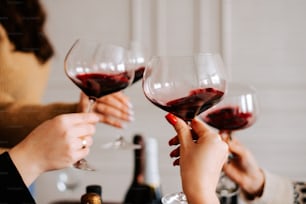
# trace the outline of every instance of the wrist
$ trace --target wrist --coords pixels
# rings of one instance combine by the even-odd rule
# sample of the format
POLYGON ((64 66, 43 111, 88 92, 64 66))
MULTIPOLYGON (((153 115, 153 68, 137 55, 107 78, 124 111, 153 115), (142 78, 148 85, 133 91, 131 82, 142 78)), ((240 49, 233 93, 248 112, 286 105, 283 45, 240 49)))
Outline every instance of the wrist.
POLYGON ((184 189, 184 192, 188 201, 188 204, 219 204, 219 200, 217 196, 215 184, 214 186, 212 182, 208 182, 208 183, 206 186, 204 183, 189 185, 194 187, 191 189, 184 189))
POLYGON ((21 143, 17 145, 8 152, 14 164, 22 178, 24 182, 27 186, 31 185, 36 178, 41 174, 41 171, 38 165, 39 162, 34 158, 32 154, 29 154, 27 150, 25 150, 27 149, 22 147, 22 141, 21 143))
POLYGON ((265 181, 265 177, 263 172, 260 168, 258 175, 254 178, 250 180, 254 181, 249 183, 251 184, 241 189, 244 195, 247 200, 253 200, 258 197, 261 197, 263 193, 264 189, 265 181), (257 181, 257 182, 253 182, 255 181, 257 181))

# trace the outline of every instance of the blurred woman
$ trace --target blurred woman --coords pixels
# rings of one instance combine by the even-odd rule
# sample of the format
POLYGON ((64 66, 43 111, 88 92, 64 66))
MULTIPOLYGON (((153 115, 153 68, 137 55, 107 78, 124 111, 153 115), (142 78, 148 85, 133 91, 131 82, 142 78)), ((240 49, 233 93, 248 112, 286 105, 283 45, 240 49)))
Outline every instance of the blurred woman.
MULTIPOLYGON (((42 122, 60 114, 66 113, 83 112, 88 102, 87 97, 81 93, 80 100, 74 103, 68 103, 58 102, 47 104, 41 104, 42 96, 45 90, 50 69, 52 56, 54 55, 54 50, 44 30, 46 18, 46 14, 39 0, 19 1, 1 0, 0 3, 0 147, 11 148, 23 139, 32 130, 42 122)), ((123 94, 119 92, 114 94, 104 97, 98 99, 93 111, 99 114, 100 121, 116 127, 122 127, 122 121, 131 121, 132 117, 131 106, 127 97, 123 94)))

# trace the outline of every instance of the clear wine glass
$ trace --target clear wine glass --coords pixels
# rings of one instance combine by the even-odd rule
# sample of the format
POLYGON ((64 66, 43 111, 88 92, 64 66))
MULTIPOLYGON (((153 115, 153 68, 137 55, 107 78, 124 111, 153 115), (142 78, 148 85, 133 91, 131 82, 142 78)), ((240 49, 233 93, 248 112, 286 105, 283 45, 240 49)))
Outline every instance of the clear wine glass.
MULTIPOLYGON (((219 130, 220 135, 222 136, 223 140, 228 142, 232 136, 232 132, 244 129, 249 127, 254 124, 258 115, 258 104, 256 96, 256 92, 254 88, 246 84, 230 82, 227 89, 226 95, 222 101, 212 108, 202 113, 199 117, 205 122, 211 126, 219 130)), ((239 189, 238 185, 231 180, 222 172, 217 188, 217 192, 220 199, 225 199, 232 196, 237 194, 239 189)), ((230 155, 228 163, 233 159, 234 159, 234 155, 230 155)))
MULTIPOLYGON (((158 107, 179 117, 188 123, 197 115, 210 108, 221 100, 224 94, 226 87, 225 69, 221 58, 218 54, 208 53, 202 53, 192 56, 157 56, 152 58, 147 65, 144 72, 143 81, 143 91, 148 100, 158 107)), ((172 203, 168 200, 175 200, 179 203, 187 203, 183 192, 166 195, 162 200, 165 203, 172 203)))
MULTIPOLYGON (((136 46, 132 44, 130 49, 128 51, 127 57, 128 63, 132 68, 134 71, 134 77, 132 82, 130 86, 134 84, 142 79, 145 67, 145 63, 147 62, 147 55, 143 48, 140 46, 136 46)), ((128 149, 126 150, 134 149, 138 149, 142 147, 139 145, 126 140, 123 133, 122 134, 121 131, 119 136, 115 141, 102 145, 102 148, 109 149, 128 149)))
MULTIPOLYGON (((78 39, 72 46, 68 52, 65 59, 65 73, 89 98, 89 103, 87 111, 90 112, 92 107, 96 100, 98 98, 127 88, 134 78, 134 72, 127 59, 127 51, 122 47, 109 44, 102 44, 92 40, 82 39, 78 39)), ((82 159, 73 165, 74 167, 85 170, 94 170, 94 168, 90 167, 85 159, 82 159)))

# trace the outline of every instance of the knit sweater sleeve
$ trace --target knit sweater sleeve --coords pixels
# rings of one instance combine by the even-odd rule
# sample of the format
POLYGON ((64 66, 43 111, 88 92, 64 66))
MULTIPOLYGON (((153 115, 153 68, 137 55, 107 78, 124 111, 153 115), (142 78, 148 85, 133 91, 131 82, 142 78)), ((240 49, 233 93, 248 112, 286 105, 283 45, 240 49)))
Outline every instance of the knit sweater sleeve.
POLYGON ((7 103, 0 103, 0 147, 7 147, 9 148, 15 145, 19 142, 33 130, 37 126, 41 123, 56 116, 61 114, 77 112, 77 103, 54 103, 45 105, 37 104, 33 104, 7 103))
POLYGON ((290 179, 276 175, 272 174, 268 171, 264 171, 265 177, 265 183, 264 190, 262 196, 251 201, 250 200, 246 200, 243 195, 241 196, 244 200, 245 203, 250 204, 299 204, 299 202, 295 202, 295 200, 294 195, 295 195, 293 182, 290 179))
POLYGON ((24 182, 22 178, 14 164, 9 155, 6 151, 5 153, 1 154, 0 157, 0 203, 8 203, 6 204, 15 203, 20 203, 35 204, 35 202, 32 196, 24 182))

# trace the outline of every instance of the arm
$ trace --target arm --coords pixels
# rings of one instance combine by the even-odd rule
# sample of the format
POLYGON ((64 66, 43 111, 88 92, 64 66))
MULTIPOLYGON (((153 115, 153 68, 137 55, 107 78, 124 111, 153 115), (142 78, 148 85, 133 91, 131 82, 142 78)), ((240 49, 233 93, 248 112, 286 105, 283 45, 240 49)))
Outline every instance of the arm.
POLYGON ((1 180, 0 185, 0 202, 19 203, 35 203, 31 195, 28 190, 28 186, 42 173, 48 171, 68 167, 80 159, 86 156, 89 152, 89 147, 92 143, 91 135, 95 133, 95 123, 98 122, 98 117, 94 114, 71 114, 67 115, 61 115, 45 122, 32 131, 25 139, 14 147, 7 153, 7 152, 0 155, 0 176, 1 180), (88 147, 82 148, 82 141, 84 138, 87 142, 88 147))
POLYGON ((11 158, 23 179, 24 183, 28 186, 41 174, 44 172, 67 167, 72 166, 72 164, 88 155, 89 151, 89 147, 92 143, 92 136, 95 131, 95 125, 98 120, 97 114, 75 113, 73 114, 60 115, 43 123, 35 129, 21 142, 10 150, 9 154, 11 158), (85 139, 87 143, 87 148, 82 148, 82 142, 85 139))
POLYGON ((178 135, 169 141, 170 146, 180 144, 178 148, 174 149, 170 154, 171 157, 180 157, 174 160, 174 165, 180 165, 180 170, 182 182, 183 190, 187 198, 189 204, 214 204, 219 202, 216 192, 216 188, 222 167, 227 158, 228 152, 227 144, 221 140, 220 136, 211 131, 203 122, 197 119, 192 120, 191 124, 192 132, 190 128, 185 122, 169 113, 166 118, 174 127, 178 135), (196 143, 193 138, 197 138, 196 143))
POLYGON ((68 113, 72 113, 77 111, 77 103, 66 104, 62 103, 57 103, 45 105, 35 104, 22 104, 15 102, 10 103, 0 103, 0 139, 1 141, 0 146, 10 148, 17 144, 23 139, 36 127, 43 122, 56 116, 62 114, 68 113))
MULTIPOLYGON (((75 103, 54 103, 45 105, 35 104, 23 104, 15 102, 5 103, 0 103, 0 147, 10 148, 18 143, 37 126, 43 122, 49 119, 61 114, 81 112, 85 112, 88 102, 88 97, 81 93, 80 101, 79 104, 75 103)), ((128 99, 123 93, 118 92, 98 99, 92 111, 98 114, 101 122, 117 127, 122 127, 124 121, 129 121, 133 120, 133 113, 131 109, 132 108, 128 99)))

